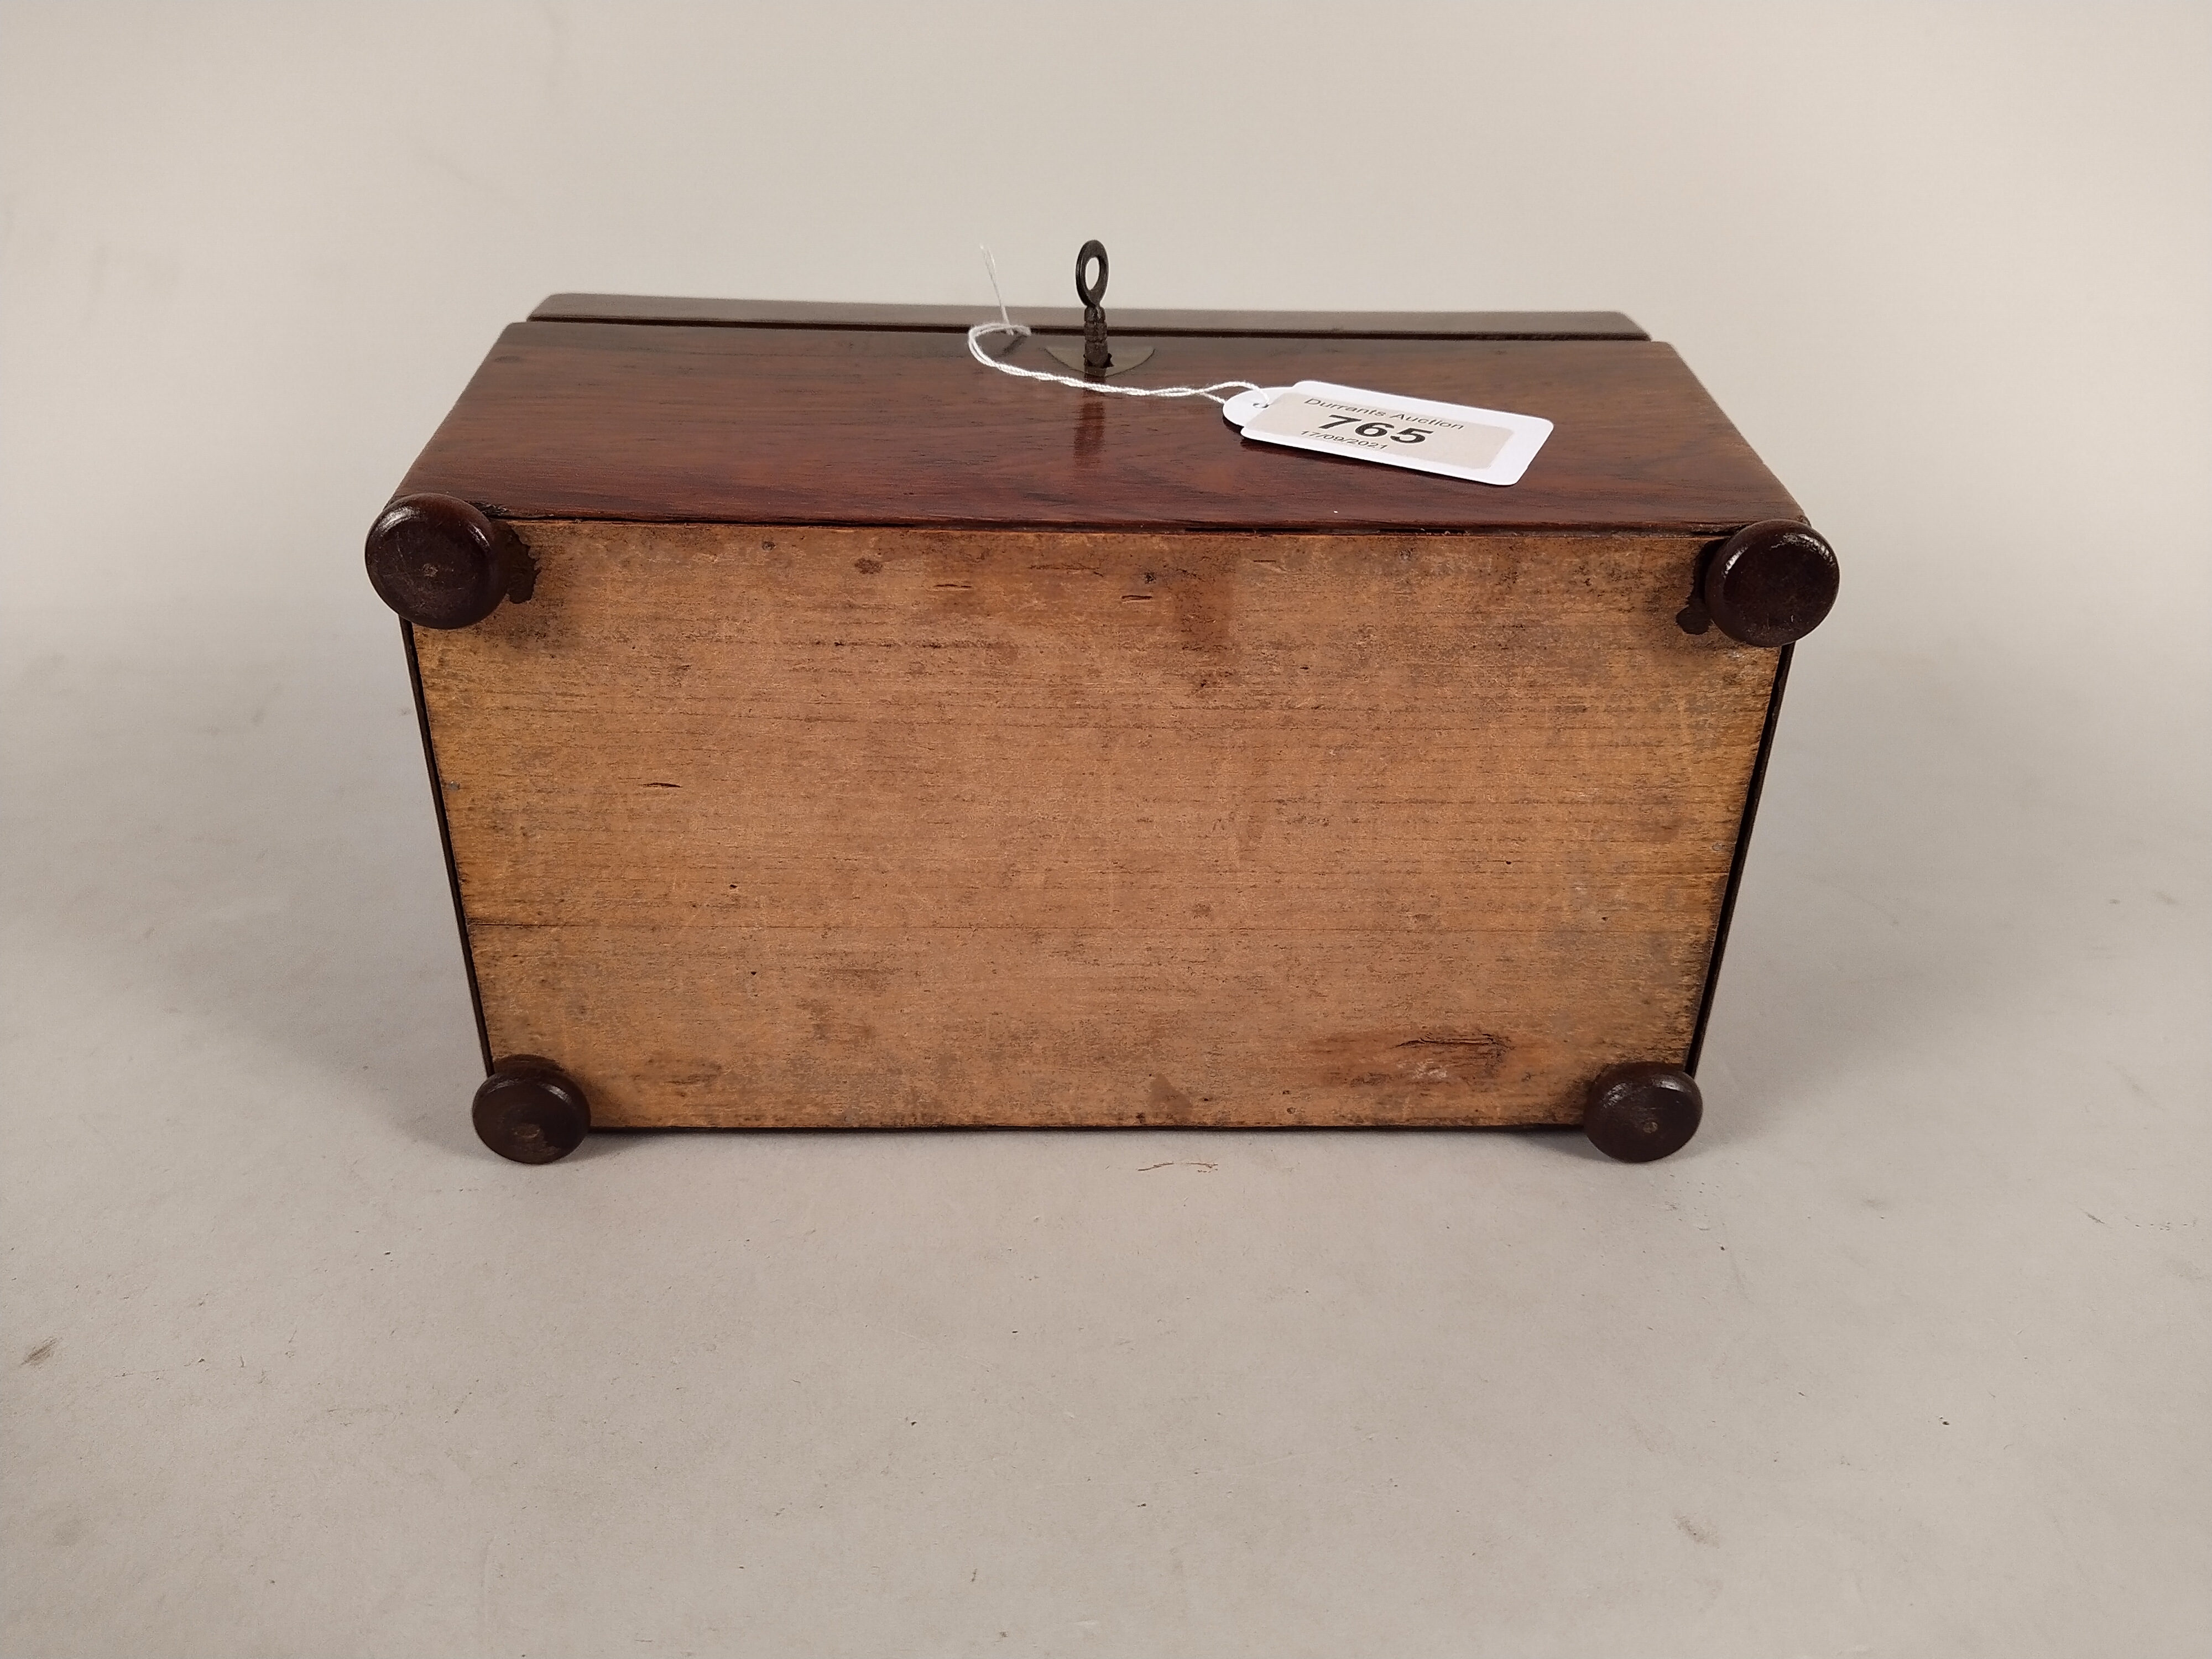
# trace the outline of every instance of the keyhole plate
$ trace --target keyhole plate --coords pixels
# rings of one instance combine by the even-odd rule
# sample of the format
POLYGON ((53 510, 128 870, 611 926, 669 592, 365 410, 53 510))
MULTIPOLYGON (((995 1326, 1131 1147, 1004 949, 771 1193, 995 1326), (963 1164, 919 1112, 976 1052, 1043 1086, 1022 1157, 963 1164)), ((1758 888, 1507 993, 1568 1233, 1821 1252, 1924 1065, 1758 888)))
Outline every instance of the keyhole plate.
MULTIPOLYGON (((1103 374, 1109 378, 1125 373, 1140 365, 1153 355, 1154 348, 1127 346, 1115 342, 1111 344, 1112 362, 1103 374)), ((1078 375, 1085 375, 1083 346, 1079 338, 1072 345, 1048 344, 1046 349, 1050 356, 1078 375)))

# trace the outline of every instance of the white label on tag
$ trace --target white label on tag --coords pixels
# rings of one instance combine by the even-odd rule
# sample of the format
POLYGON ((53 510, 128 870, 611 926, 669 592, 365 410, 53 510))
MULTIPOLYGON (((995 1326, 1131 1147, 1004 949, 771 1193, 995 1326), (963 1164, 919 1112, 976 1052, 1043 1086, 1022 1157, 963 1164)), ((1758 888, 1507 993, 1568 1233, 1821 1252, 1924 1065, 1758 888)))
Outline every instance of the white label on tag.
POLYGON ((1292 386, 1241 394, 1224 405, 1224 414, 1247 438, 1496 485, 1510 485, 1519 480, 1553 430, 1553 422, 1544 418, 1378 392, 1316 381, 1302 381, 1292 386))

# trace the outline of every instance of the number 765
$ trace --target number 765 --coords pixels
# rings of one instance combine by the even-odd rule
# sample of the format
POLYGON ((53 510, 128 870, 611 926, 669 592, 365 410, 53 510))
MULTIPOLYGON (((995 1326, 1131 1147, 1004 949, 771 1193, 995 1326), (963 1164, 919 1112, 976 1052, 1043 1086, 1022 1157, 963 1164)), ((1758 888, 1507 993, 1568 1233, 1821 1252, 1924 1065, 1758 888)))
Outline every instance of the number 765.
MULTIPOLYGON (((1376 421, 1369 421, 1355 425, 1354 429, 1358 435, 1371 438, 1389 437, 1394 441, 1410 444, 1422 442, 1430 434, 1429 431, 1409 426, 1394 428, 1393 424, 1376 421)), ((1352 423, 1359 420, 1355 415, 1331 418, 1321 423, 1320 429, 1325 430, 1352 423)))

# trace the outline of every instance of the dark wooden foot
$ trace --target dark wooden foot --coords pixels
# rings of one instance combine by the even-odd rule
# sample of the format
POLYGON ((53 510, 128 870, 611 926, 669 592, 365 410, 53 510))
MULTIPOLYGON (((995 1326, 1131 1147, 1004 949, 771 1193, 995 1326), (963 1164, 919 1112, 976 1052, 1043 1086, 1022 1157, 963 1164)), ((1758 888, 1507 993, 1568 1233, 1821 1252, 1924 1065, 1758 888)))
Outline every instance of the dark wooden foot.
POLYGON ((1667 1157, 1686 1145, 1696 1133, 1702 1118, 1702 1096, 1696 1081, 1679 1066, 1652 1062, 1617 1065, 1603 1072, 1589 1085, 1583 1126, 1591 1142, 1609 1157, 1626 1162, 1646 1162, 1667 1157))
POLYGON ((554 1063, 534 1056, 520 1055, 504 1058, 476 1092, 471 1115, 477 1134, 489 1149, 511 1160, 532 1165, 562 1159, 580 1144, 591 1125, 587 1099, 580 1086, 554 1063))
MULTIPOLYGON (((1805 525, 1788 520, 1766 520, 1744 527, 1713 550, 1705 568, 1695 604, 1729 636, 1754 647, 1778 647, 1796 641, 1813 631, 1828 614, 1839 592, 1839 568, 1836 556, 1826 540, 1805 525)), ((1692 622, 1678 618, 1690 632, 1705 631, 1692 622)))
POLYGON ((466 501, 428 492, 401 498, 386 507, 369 532, 365 551, 367 572, 377 592, 396 613, 416 626, 443 629, 470 626, 489 616, 504 600, 527 601, 534 589, 536 566, 526 548, 512 529, 466 501))

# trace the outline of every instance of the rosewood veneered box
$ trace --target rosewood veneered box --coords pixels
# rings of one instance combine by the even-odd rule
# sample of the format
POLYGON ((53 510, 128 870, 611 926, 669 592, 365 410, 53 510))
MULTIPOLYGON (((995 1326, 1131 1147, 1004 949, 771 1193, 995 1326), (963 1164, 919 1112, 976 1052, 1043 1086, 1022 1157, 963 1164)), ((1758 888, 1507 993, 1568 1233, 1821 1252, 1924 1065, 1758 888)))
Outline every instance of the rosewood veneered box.
MULTIPOLYGON (((368 565, 405 636, 489 1073, 475 1120, 495 1151, 544 1162, 596 1127, 1574 1125, 1620 1157, 1663 1155, 1696 1128, 1694 1070, 1790 650, 1834 597, 1834 557, 1674 352, 1612 314, 1346 315, 1116 313, 1115 343, 1152 347, 1139 384, 1327 381, 1547 416, 1556 429, 1521 483, 1502 489, 1246 442, 1207 402, 1107 397, 992 374, 969 357, 965 313, 567 295, 507 330, 370 532, 368 565)), ((1080 332, 1073 312, 1027 314, 1041 336, 1080 332)), ((1008 360, 1057 370, 1033 338, 1008 360)))

